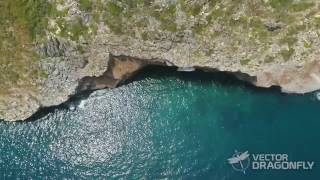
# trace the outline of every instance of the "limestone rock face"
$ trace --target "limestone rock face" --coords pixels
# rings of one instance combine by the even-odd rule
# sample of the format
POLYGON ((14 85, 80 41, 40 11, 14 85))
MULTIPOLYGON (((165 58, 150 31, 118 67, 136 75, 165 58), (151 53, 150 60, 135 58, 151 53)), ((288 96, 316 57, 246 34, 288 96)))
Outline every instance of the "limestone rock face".
POLYGON ((320 89, 320 64, 319 60, 320 46, 320 1, 283 0, 126 0, 1 0, 0 6, 0 119, 11 121, 24 120, 28 118, 41 108, 58 105, 68 100, 71 96, 84 90, 116 87, 119 83, 141 68, 150 64, 175 66, 183 70, 195 68, 199 69, 232 72, 241 79, 261 87, 280 86, 284 92, 293 93, 305 93, 320 89))

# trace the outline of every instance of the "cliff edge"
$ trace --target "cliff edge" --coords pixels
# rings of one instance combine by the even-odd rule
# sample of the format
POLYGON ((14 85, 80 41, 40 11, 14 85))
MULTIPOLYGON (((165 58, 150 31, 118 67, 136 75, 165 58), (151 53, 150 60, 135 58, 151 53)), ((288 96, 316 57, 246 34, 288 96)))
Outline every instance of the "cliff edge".
POLYGON ((181 71, 195 68, 207 70, 233 72, 240 79, 248 81, 257 86, 263 87, 280 86, 283 92, 294 93, 306 93, 320 89, 320 5, 320 1, 283 0, 122 0, 1 0, 0 6, 0 118, 10 121, 25 120, 31 116, 41 108, 58 105, 66 101, 72 96, 84 90, 116 87, 119 83, 141 68, 150 64, 179 67, 181 71))

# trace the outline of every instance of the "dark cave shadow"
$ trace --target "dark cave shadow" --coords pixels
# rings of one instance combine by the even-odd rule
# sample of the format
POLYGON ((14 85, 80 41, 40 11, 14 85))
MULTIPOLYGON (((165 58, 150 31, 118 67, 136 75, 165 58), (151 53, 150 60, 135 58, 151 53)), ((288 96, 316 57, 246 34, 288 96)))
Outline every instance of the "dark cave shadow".
POLYGON ((85 91, 73 96, 67 101, 59 105, 50 107, 43 108, 39 110, 39 111, 34 114, 29 118, 24 121, 17 121, 17 123, 33 122, 45 117, 46 116, 50 113, 51 113, 57 110, 62 110, 69 109, 69 108, 68 104, 79 105, 80 101, 78 100, 86 99, 95 91, 85 91))
POLYGON ((210 83, 214 82, 219 84, 223 86, 232 86, 230 87, 242 86, 250 91, 254 91, 260 93, 274 93, 286 96, 286 93, 282 93, 280 87, 274 86, 267 88, 256 87, 248 82, 241 80, 237 79, 233 73, 216 71, 217 72, 209 72, 198 69, 194 71, 188 72, 177 71, 176 67, 152 66, 148 66, 140 70, 135 75, 124 82, 120 85, 127 85, 133 82, 143 80, 147 78, 154 78, 158 79, 165 78, 177 78, 181 80, 188 81, 192 81, 202 83, 210 83))
MULTIPOLYGON (((201 83, 210 83, 214 82, 219 84, 223 86, 228 86, 233 87, 240 86, 248 90, 248 91, 252 91, 264 94, 265 93, 267 94, 274 93, 281 96, 288 96, 288 94, 282 93, 279 87, 263 88, 256 87, 248 82, 237 79, 233 74, 226 72, 206 72, 201 70, 197 70, 190 72, 185 72, 177 71, 177 67, 153 66, 147 66, 134 74, 132 77, 122 82, 119 86, 127 85, 136 81, 140 81, 149 78, 154 78, 158 79, 165 78, 177 78, 181 80, 188 81, 193 81, 201 83)), ((68 105, 66 104, 75 103, 77 106, 76 101, 88 98, 93 91, 86 91, 78 94, 72 97, 68 101, 56 106, 43 108, 37 112, 25 121, 18 121, 18 123, 32 122, 44 117, 50 113, 60 109, 68 109, 68 105)))

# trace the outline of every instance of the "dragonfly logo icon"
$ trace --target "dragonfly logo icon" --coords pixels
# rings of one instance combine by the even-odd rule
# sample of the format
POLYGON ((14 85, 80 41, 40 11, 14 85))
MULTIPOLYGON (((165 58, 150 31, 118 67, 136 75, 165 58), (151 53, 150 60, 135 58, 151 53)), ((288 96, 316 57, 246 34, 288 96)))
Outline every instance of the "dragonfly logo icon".
POLYGON ((245 171, 249 168, 250 164, 250 160, 248 151, 246 151, 243 153, 236 150, 233 156, 232 157, 228 159, 228 163, 231 165, 234 170, 243 172, 245 175, 245 171))

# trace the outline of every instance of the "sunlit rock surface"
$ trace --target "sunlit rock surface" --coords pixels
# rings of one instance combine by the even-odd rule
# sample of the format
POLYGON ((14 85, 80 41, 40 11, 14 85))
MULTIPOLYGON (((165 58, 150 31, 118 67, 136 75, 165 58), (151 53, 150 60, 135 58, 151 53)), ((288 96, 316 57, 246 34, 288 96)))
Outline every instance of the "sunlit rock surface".
POLYGON ((242 79, 261 87, 280 86, 284 92, 297 93, 305 93, 320 89, 320 66, 318 59, 320 48, 319 34, 320 20, 319 1, 285 0, 126 0, 41 0, 37 1, 27 0, 2 0, 0 4, 0 118, 11 121, 18 120, 25 120, 41 108, 61 104, 80 91, 88 89, 98 89, 108 87, 116 87, 118 83, 146 65, 153 64, 177 66, 183 69, 195 67, 199 69, 224 71, 233 72, 242 79), (99 77, 99 80, 93 80, 92 77, 99 77), (89 83, 83 79, 90 79, 89 83))

